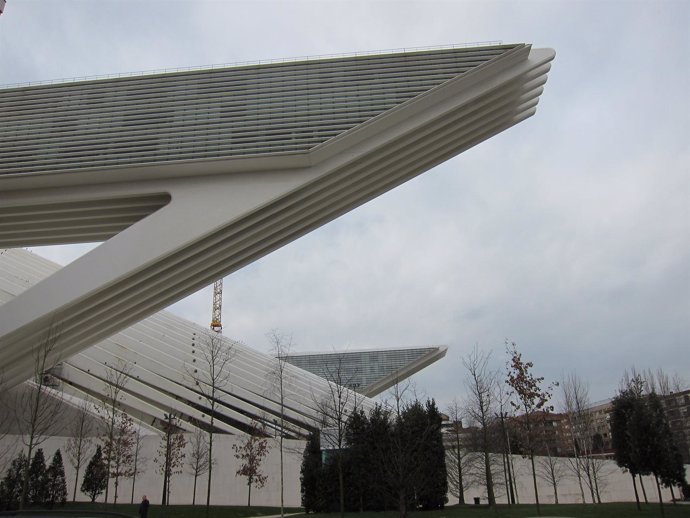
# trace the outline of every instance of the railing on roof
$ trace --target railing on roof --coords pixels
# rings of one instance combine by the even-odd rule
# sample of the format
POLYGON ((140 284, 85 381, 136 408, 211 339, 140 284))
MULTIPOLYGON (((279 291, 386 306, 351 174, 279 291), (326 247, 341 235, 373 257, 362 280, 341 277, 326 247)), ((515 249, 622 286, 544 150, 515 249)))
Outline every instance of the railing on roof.
POLYGON ((139 71, 55 79, 50 80, 32 81, 4 84, 0 84, 0 89, 5 89, 29 86, 35 86, 107 79, 121 78, 179 72, 200 71, 235 67, 295 62, 346 57, 371 56, 381 54, 394 54, 410 52, 463 48, 486 47, 502 45, 501 40, 456 44, 418 47, 409 47, 368 51, 319 55, 312 55, 260 60, 241 61, 237 62, 195 66, 157 69, 139 71))

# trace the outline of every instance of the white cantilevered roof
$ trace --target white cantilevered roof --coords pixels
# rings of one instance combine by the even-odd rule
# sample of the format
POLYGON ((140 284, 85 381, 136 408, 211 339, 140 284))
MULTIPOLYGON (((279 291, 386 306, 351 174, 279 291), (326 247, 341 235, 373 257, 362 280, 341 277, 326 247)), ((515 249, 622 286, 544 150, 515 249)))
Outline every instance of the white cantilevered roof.
POLYGON ((4 131, 0 160, 0 248, 105 241, 95 249, 0 307, 0 358, 8 384, 17 384, 31 376, 30 352, 56 322, 62 330, 56 356, 72 356, 437 165, 534 115, 555 52, 517 43, 513 45, 386 54, 82 82, 0 90, 0 126, 4 131))
MULTIPOLYGON (((192 369, 204 369, 204 362, 199 359, 199 349, 210 332, 164 310, 71 357, 63 359, 50 373, 63 381, 62 387, 68 394, 95 399, 102 398, 108 365, 120 370, 125 364, 129 370, 129 379, 123 389, 121 405, 129 414, 150 426, 159 427, 165 413, 173 412, 180 416, 182 427, 188 429, 209 424, 208 403, 195 387, 192 369)), ((229 383, 221 391, 214 426, 218 432, 241 433, 248 429, 252 421, 264 422, 269 429, 275 427, 280 415, 279 399, 272 378, 276 365, 276 359, 238 342, 212 333, 232 349, 232 358, 229 364, 229 383)), ((290 437, 303 437, 320 423, 319 407, 330 394, 327 380, 288 364, 286 368, 285 431, 290 437)), ((0 250, 0 306, 43 278, 58 270, 58 265, 23 249, 0 250)), ((373 403, 361 396, 356 396, 357 404, 369 408, 373 403)), ((355 402, 354 394, 350 399, 351 404, 355 402)))

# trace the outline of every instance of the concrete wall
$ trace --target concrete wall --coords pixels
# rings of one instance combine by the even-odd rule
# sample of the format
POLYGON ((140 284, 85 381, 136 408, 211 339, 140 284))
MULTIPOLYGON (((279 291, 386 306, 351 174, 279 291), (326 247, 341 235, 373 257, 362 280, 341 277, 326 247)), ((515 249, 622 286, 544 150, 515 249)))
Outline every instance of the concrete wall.
MULTIPOLYGON (((612 460, 603 460, 599 473, 599 491, 602 502, 625 501, 634 501, 635 497, 630 474, 623 472, 612 460)), ((535 498, 530 461, 519 456, 513 456, 513 462, 515 467, 517 484, 517 494, 519 503, 535 503, 535 498)), ((564 474, 557 487, 559 503, 582 503, 582 495, 576 475, 568 467, 568 459, 557 459, 561 464, 561 470, 564 474)), ((506 487, 500 455, 494 459, 496 468, 493 472, 496 499, 498 503, 507 503, 506 487)), ((539 477, 539 458, 537 458, 537 483, 540 503, 555 503, 554 491, 550 482, 539 477)), ((466 503, 472 503, 474 497, 480 497, 482 504, 487 502, 485 488, 474 485, 465 491, 465 499, 466 503)), ((653 477, 647 476, 642 479, 649 502, 658 502, 658 495, 653 477)), ((584 495, 586 504, 592 502, 590 490, 583 480, 584 495)), ((671 502, 671 493, 669 489, 662 487, 662 500, 671 502)), ((457 496, 448 494, 449 504, 456 504, 458 500, 457 496)), ((686 465, 686 476, 690 481, 690 465, 686 465)), ((642 491, 638 482, 638 489, 640 500, 644 502, 642 491)), ((676 498, 680 496, 679 491, 674 489, 676 498)))
MULTIPOLYGON (((217 505, 246 505, 247 499, 246 478, 234 475, 240 465, 234 457, 232 445, 240 442, 235 436, 217 435, 214 439, 214 454, 217 463, 214 469, 211 503, 217 505)), ((134 500, 139 501, 144 493, 153 504, 160 504, 162 491, 162 477, 158 472, 158 465, 153 462, 161 439, 154 435, 144 438, 143 451, 145 473, 137 476, 134 500)), ((612 461, 604 461, 601 471, 600 493, 603 502, 620 501, 635 501, 630 475, 624 472, 612 461)), ((269 477, 263 489, 252 488, 252 505, 280 506, 279 450, 277 442, 269 441, 269 453, 264 461, 264 472, 269 477)), ((300 470, 304 441, 286 441, 284 450, 285 474, 285 506, 300 507, 300 470)), ((514 461, 518 482, 519 503, 534 503, 534 495, 529 460, 515 455, 514 461)), ((187 471, 174 476, 171 485, 171 504, 191 504, 193 493, 193 477, 187 471)), ((41 444, 48 464, 56 448, 62 449, 70 501, 74 485, 74 470, 68 461, 65 452, 66 437, 52 437, 41 444)), ((559 503, 580 503, 582 499, 578 483, 574 475, 568 474, 558 485, 559 503)), ((9 436, 0 441, 0 455, 8 447, 14 448, 0 460, 0 472, 4 469, 21 445, 17 437, 9 436)), ((497 502, 506 503, 503 473, 502 468, 495 470, 494 479, 497 502)), ((544 480, 537 478, 541 503, 554 503, 553 488, 544 480)), ((484 488, 473 485, 465 491, 466 503, 472 503, 474 497, 480 497, 483 504, 487 502, 484 488)), ((120 482, 118 502, 130 502, 133 483, 130 479, 120 482)), ((198 478, 196 504, 205 503, 207 479, 205 475, 198 478)), ((653 477, 644 477, 644 485, 650 502, 658 501, 653 477)), ((662 488, 662 499, 670 502, 671 496, 669 488, 662 488)), ((586 502, 592 502, 587 486, 583 484, 586 502)), ((458 500, 456 496, 448 494, 449 504, 455 504, 458 500)), ((88 501, 87 497, 77 490, 77 500, 88 501)), ((109 501, 112 501, 113 489, 111 482, 109 501)), ((685 468, 690 480, 690 464, 685 468)), ((83 475, 83 467, 80 474, 79 486, 83 475)), ((638 483, 641 501, 642 493, 638 483)))
MULTIPOLYGON (((238 444, 239 440, 235 436, 223 435, 215 435, 214 440, 214 456, 217 462, 214 466, 211 503, 218 505, 247 505, 247 491, 246 478, 235 476, 239 463, 234 457, 233 444, 238 444)), ((147 495, 153 505, 161 502, 163 480, 158 471, 158 464, 153 462, 161 440, 158 436, 152 435, 144 438, 142 452, 144 473, 137 475, 134 502, 141 501, 141 495, 147 495)), ((285 506, 300 507, 300 482, 299 477, 304 441, 285 440, 284 445, 284 460, 285 506)), ((277 441, 269 440, 269 453, 265 459, 263 472, 269 477, 263 489, 252 488, 252 505, 280 506, 279 450, 277 441)), ((51 437, 41 445, 48 465, 56 449, 60 448, 62 453, 68 489, 68 501, 72 499, 75 471, 69 462, 65 451, 66 437, 51 437)), ((185 467, 185 472, 172 477, 170 504, 192 504, 194 478, 185 467)), ((12 448, 12 454, 8 453, 0 462, 0 471, 8 464, 22 445, 16 437, 5 437, 0 443, 0 454, 8 446, 12 448)), ((132 479, 120 481, 118 492, 118 502, 128 503, 131 499, 132 487, 132 479)), ((196 504, 206 502, 207 475, 202 475, 197 482, 196 504)), ((77 500, 88 501, 88 497, 77 490, 77 500)), ((112 482, 109 491, 109 501, 112 501, 114 490, 112 482)), ((83 476, 85 466, 80 468, 79 487, 83 476)))

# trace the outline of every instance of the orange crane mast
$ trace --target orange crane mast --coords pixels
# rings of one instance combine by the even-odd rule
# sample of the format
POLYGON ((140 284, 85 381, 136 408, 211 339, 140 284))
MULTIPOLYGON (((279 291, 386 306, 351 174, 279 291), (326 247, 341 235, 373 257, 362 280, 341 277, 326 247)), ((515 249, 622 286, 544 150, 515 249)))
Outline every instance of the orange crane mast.
POLYGON ((222 333, 222 327, 221 318, 222 302, 223 280, 222 278, 214 282, 213 289, 212 318, 210 325, 211 330, 217 333, 222 333))

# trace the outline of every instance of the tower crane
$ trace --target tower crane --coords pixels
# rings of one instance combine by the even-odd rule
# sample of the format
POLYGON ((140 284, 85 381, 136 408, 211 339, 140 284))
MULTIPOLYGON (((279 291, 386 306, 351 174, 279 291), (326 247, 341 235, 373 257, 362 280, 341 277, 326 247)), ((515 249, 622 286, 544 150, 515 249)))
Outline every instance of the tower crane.
POLYGON ((221 333, 222 331, 221 315, 222 303, 223 279, 221 278, 214 282, 213 289, 212 316, 210 327, 211 330, 217 333, 221 333))

